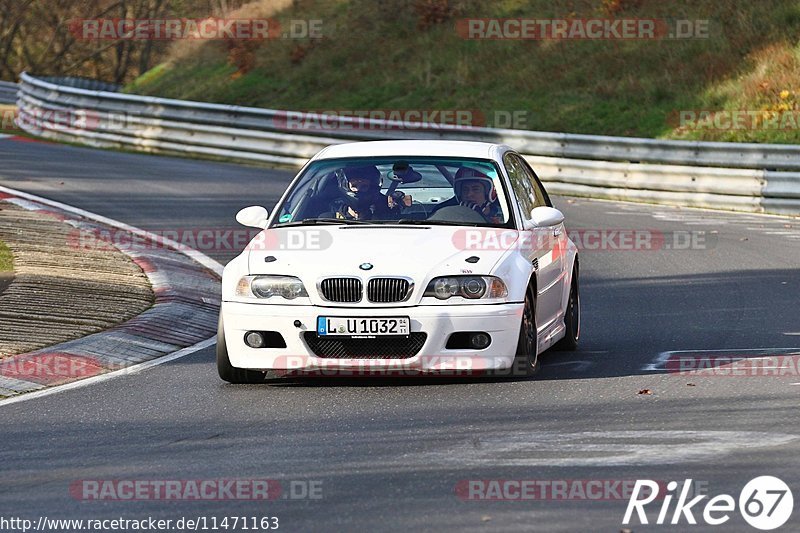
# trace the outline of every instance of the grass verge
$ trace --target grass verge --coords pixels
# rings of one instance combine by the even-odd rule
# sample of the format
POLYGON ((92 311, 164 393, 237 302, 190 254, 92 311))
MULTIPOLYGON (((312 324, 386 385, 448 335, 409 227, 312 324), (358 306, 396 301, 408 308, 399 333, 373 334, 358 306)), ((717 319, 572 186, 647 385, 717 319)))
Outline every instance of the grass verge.
POLYGON ((288 28, 292 20, 321 20, 322 38, 236 42, 216 41, 188 41, 176 43, 165 61, 126 87, 129 92, 194 100, 297 110, 477 110, 491 128, 511 112, 522 112, 511 127, 545 131, 686 139, 800 143, 800 120, 781 120, 789 114, 800 116, 800 44, 796 35, 800 20, 800 4, 795 0, 734 1, 632 0, 507 0, 492 3, 473 0, 381 0, 306 0, 299 2, 256 0, 229 17, 274 17, 288 28), (631 40, 465 40, 456 27, 465 18, 589 19, 594 18, 653 19, 668 21, 708 21, 708 36, 683 39, 631 40), (742 110, 750 114, 744 128, 726 127, 726 117, 742 110), (681 121, 681 112, 694 112, 694 120, 681 121))
POLYGON ((13 256, 10 249, 8 247, 3 241, 0 241, 0 273, 13 272, 13 256))

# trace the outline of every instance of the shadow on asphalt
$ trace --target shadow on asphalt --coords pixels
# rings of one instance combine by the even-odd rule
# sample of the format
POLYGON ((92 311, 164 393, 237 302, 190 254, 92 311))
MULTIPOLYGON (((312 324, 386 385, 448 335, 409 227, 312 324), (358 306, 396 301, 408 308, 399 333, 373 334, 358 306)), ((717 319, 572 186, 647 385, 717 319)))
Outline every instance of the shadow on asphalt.
POLYGON ((775 349, 800 348, 800 337, 786 334, 800 331, 796 318, 796 305, 800 298, 800 269, 772 269, 707 274, 615 279, 586 278, 582 286, 582 336, 579 350, 572 352, 545 351, 541 356, 542 369, 536 377, 514 376, 412 376, 390 377, 371 375, 353 377, 331 376, 285 377, 267 380, 268 385, 279 387, 341 387, 438 386, 457 384, 549 380, 594 379, 667 373, 667 370, 644 370, 646 366, 656 361, 660 354, 669 351, 698 350, 739 350, 760 348, 775 349))

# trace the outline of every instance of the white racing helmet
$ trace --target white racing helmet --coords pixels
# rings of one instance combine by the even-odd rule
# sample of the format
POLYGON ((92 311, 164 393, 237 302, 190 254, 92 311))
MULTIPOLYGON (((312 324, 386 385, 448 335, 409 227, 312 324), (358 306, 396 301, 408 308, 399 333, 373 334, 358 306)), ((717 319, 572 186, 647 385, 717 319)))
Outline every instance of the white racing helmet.
POLYGON ((454 178, 453 185, 456 196, 459 201, 463 201, 462 193, 464 184, 470 181, 476 181, 482 184, 485 190, 487 200, 494 203, 497 199, 497 194, 494 185, 493 180, 482 170, 472 166, 462 166, 456 173, 454 178))

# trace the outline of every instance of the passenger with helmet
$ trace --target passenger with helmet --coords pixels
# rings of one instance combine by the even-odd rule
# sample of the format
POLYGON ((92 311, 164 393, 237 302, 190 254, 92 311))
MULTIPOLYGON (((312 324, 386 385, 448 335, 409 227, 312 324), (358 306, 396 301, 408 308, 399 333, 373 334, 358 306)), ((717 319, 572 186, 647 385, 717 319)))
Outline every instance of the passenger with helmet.
POLYGON ((504 217, 498 201, 493 181, 487 174, 473 167, 463 166, 456 172, 453 182, 455 194, 459 204, 474 210, 482 215, 489 223, 502 223, 504 217))
POLYGON ((349 167, 343 169, 346 190, 345 195, 346 200, 336 212, 336 218, 354 220, 391 220, 399 217, 399 207, 393 199, 380 193, 381 175, 376 166, 370 165, 349 167))

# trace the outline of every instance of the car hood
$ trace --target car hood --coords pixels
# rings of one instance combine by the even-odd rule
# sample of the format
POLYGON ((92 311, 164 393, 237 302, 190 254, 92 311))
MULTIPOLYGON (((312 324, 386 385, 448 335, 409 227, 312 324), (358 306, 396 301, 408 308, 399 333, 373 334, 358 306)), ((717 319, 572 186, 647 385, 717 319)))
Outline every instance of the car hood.
POLYGON ((307 286, 329 276, 356 276, 364 279, 379 276, 410 276, 417 285, 437 275, 472 274, 489 274, 498 262, 519 237, 519 232, 507 229, 443 226, 332 225, 269 229, 258 235, 248 247, 249 274, 278 274, 299 276, 307 286), (476 263, 467 263, 466 259, 473 256, 480 258, 476 263))

